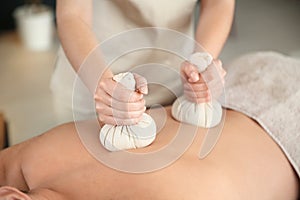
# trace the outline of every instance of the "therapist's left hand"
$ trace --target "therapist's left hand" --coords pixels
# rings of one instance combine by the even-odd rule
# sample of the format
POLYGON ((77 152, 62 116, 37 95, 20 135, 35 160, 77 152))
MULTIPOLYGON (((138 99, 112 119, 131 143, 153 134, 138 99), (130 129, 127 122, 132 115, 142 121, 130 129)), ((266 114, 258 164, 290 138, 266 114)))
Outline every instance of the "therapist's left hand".
POLYGON ((187 99, 192 102, 197 103, 205 103, 211 101, 211 99, 218 99, 221 95, 224 90, 224 78, 227 72, 223 69, 221 60, 214 60, 207 68, 206 70, 201 73, 199 73, 196 67, 192 64, 187 61, 183 62, 181 66, 181 77, 184 89, 184 94, 187 99))
POLYGON ((140 75, 133 73, 136 84, 136 90, 132 91, 121 84, 115 81, 112 76, 102 77, 100 80, 94 96, 95 101, 95 105, 98 116, 99 121, 101 126, 105 124, 118 125, 133 125, 138 123, 142 118, 142 116, 146 109, 145 105, 145 101, 143 95, 148 93, 148 88, 146 79, 140 75))

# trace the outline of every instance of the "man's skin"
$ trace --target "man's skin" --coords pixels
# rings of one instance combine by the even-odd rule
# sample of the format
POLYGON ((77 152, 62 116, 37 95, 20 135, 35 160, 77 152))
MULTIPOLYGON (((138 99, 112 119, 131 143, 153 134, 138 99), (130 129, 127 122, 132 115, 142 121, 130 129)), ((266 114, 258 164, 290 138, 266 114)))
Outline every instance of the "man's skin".
MULTIPOLYGON (((69 199, 75 200, 90 199, 165 199, 190 199, 231 199, 256 199, 288 200, 297 199, 298 193, 299 181, 284 154, 277 145, 256 122, 242 114, 228 109, 226 116, 225 123, 220 139, 211 153, 205 159, 199 160, 198 154, 207 129, 199 129, 192 144, 182 156, 172 164, 162 169, 149 173, 136 174, 117 171, 106 166, 91 156, 82 144, 76 131, 74 123, 64 124, 28 141, 4 150, 0 154, 0 186, 7 186, 0 189, 0 199, 64 200, 69 199), (26 195, 18 190, 26 191, 26 195)), ((131 151, 144 153, 156 150, 169 143, 176 133, 180 123, 170 117, 170 108, 167 108, 168 117, 165 125, 153 144, 145 148, 131 151)))

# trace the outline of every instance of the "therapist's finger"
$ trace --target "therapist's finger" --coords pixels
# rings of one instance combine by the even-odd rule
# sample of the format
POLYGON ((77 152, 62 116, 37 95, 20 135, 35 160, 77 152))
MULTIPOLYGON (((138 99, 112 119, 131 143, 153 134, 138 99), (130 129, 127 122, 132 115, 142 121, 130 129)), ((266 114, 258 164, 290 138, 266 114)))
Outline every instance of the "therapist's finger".
MULTIPOLYGON (((125 105, 125 109, 120 110, 115 107, 113 108, 109 105, 106 104, 102 102, 97 102, 95 108, 96 106, 97 113, 103 115, 107 115, 123 119, 130 118, 137 118, 141 116, 144 112, 146 109, 145 105, 144 107, 143 105, 142 109, 138 109, 132 110, 129 108, 131 105, 125 105)), ((123 106, 122 108, 124 108, 123 106)))
POLYGON ((141 117, 145 110, 145 100, 143 99, 139 102, 128 103, 120 102, 111 98, 110 99, 112 100, 106 100, 100 98, 101 99, 96 99, 96 105, 95 105, 99 120, 102 125, 104 124, 121 125, 121 124, 126 125, 132 125, 137 123, 141 118, 141 117), (117 118, 114 121, 113 118, 117 118))
MULTIPOLYGON (((99 119, 104 122, 108 122, 111 123, 108 119, 112 117, 115 118, 119 119, 119 123, 122 119, 125 121, 129 120, 127 119, 132 119, 133 122, 137 121, 136 120, 141 118, 146 109, 146 107, 145 106, 143 110, 133 111, 129 112, 115 109, 113 109, 105 104, 99 103, 96 105, 96 109, 98 114, 99 119)), ((114 125, 116 125, 115 123, 114 125)))
POLYGON ((199 73, 197 68, 193 65, 187 61, 186 61, 182 63, 181 68, 181 74, 182 78, 183 78, 188 81, 192 83, 195 82, 197 82, 199 79, 199 73))
MULTIPOLYGON (((139 109, 136 111, 127 111, 132 109, 131 106, 127 106, 129 105, 122 102, 115 103, 111 103, 116 107, 119 107, 125 110, 122 111, 115 108, 113 108, 109 105, 105 104, 101 102, 96 102, 96 109, 98 116, 99 122, 100 120, 101 125, 105 124, 118 125, 133 125, 137 123, 141 120, 142 114, 143 113, 144 113, 145 108, 143 105, 143 109, 139 109)), ((134 104, 138 104, 136 103, 131 103, 134 104)))
POLYGON ((199 78, 200 77, 199 81, 195 82, 196 83, 191 83, 187 82, 183 83, 184 90, 191 90, 195 92, 206 90, 208 90, 207 84, 206 83, 201 76, 200 74, 199 78))
POLYGON ((196 103, 204 103, 209 101, 210 99, 210 94, 208 88, 205 83, 200 83, 196 82, 198 83, 184 84, 184 96, 190 101, 196 103))
POLYGON ((145 78, 142 76, 136 73, 133 73, 136 83, 136 90, 143 94, 148 94, 148 89, 147 82, 146 78, 145 78))
POLYGON ((99 88, 106 92, 108 94, 115 99, 119 100, 117 101, 128 102, 136 102, 142 99, 143 98, 143 94, 130 90, 126 88, 121 84, 109 78, 110 79, 105 79, 99 82, 99 88))
POLYGON ((145 104, 145 100, 143 99, 138 100, 140 101, 135 102, 131 102, 127 103, 127 102, 118 101, 118 100, 113 98, 103 90, 100 90, 96 96, 95 97, 96 106, 98 106, 102 104, 104 104, 113 109, 121 110, 122 111, 126 112, 139 111, 144 110, 145 104))

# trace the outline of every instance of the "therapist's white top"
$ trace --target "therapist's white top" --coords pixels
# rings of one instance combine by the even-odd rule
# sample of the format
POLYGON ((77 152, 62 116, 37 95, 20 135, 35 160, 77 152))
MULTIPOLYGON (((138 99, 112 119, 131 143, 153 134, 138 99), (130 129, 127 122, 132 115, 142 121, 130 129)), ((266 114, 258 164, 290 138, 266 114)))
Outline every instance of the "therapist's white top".
MULTIPOLYGON (((194 39, 194 12, 197 0, 94 0, 93 4, 93 28, 96 35, 100 42, 105 41, 115 35, 133 29, 147 27, 156 27, 165 28, 177 31, 194 39)), ((172 103, 175 99, 174 93, 178 95, 181 89, 181 82, 178 72, 180 65, 183 60, 180 56, 161 50, 148 49, 133 52, 123 55, 114 62, 111 66, 112 71, 116 73, 128 71, 137 66, 146 65, 141 69, 137 69, 137 72, 146 77, 151 84, 149 86, 149 94, 145 97, 147 106, 155 104, 160 104, 164 105, 172 103), (149 64, 150 63, 159 63, 162 68, 149 64), (168 73, 175 69, 177 73, 168 73)), ((63 105, 72 108, 72 102, 73 83, 76 76, 75 72, 66 57, 61 47, 58 53, 56 66, 51 83, 51 88, 56 99, 63 105)), ((90 94, 82 89, 81 94, 82 107, 73 108, 87 114, 92 111, 85 108, 85 103, 93 103, 85 97, 90 94)), ((157 35, 151 36, 153 44, 163 43, 168 37, 167 32, 157 32, 157 35)), ((170 45, 176 44, 177 41, 173 41, 170 37, 170 45)), ((124 44, 136 41, 123 41, 120 46, 124 44)), ((185 48, 183 44, 182 48, 185 48)))

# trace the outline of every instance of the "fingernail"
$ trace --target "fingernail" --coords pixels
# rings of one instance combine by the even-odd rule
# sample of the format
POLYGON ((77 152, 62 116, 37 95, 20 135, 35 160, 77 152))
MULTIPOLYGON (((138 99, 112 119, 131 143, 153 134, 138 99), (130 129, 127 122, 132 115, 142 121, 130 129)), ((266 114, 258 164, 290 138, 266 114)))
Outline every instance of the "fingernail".
POLYGON ((195 82, 199 80, 199 74, 195 72, 192 72, 190 75, 191 78, 189 79, 193 82, 195 82))

